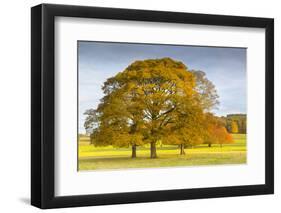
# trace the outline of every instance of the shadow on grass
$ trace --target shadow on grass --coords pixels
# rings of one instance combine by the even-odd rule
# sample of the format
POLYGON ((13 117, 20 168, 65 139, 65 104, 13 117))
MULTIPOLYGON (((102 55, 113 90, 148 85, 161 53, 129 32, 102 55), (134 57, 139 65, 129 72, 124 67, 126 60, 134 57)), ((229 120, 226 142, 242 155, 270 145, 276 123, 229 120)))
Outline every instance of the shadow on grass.
MULTIPOLYGON (((154 160, 147 156, 138 156, 137 158, 133 158, 126 156, 120 157, 122 156, 118 157, 112 156, 109 157, 87 157, 79 158, 79 161, 82 162, 84 161, 91 162, 91 161, 94 162, 102 161, 105 162, 114 160, 114 162, 122 161, 127 160, 137 161, 138 160, 147 160, 149 159, 154 160)), ((158 159, 162 159, 163 157, 159 158, 155 158, 158 159)))

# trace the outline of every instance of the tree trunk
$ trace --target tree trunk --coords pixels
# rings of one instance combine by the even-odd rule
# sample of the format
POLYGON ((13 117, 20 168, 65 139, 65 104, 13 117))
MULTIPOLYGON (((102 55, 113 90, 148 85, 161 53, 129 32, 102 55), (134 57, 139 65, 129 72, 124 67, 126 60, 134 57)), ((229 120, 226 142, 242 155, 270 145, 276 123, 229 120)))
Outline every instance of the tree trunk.
POLYGON ((150 145, 150 158, 157 158, 156 147, 156 142, 151 142, 150 145))
POLYGON ((185 155, 184 144, 181 144, 180 147, 180 155, 185 155))
POLYGON ((132 145, 132 158, 136 158, 136 145, 134 145, 136 144, 132 145))
POLYGON ((208 146, 209 147, 211 147, 213 145, 209 143, 208 146))

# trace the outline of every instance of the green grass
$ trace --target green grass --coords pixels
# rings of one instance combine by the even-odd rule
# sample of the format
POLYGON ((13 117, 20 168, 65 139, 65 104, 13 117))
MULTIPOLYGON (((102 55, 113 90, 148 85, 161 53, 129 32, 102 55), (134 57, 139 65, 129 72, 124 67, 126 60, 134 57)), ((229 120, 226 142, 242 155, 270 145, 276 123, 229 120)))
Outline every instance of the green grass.
POLYGON ((183 156, 179 155, 179 150, 177 146, 168 145, 158 146, 157 151, 158 159, 150 159, 149 156, 150 155, 149 146, 141 147, 137 147, 137 158, 133 159, 131 157, 131 148, 115 148, 110 146, 104 147, 96 147, 87 143, 87 138, 83 138, 79 144, 79 170, 115 169, 134 168, 168 167, 177 166, 190 166, 209 165, 232 164, 242 164, 246 163, 246 154, 247 150, 246 145, 246 134, 233 134, 234 144, 228 144, 221 147, 218 145, 213 145, 211 148, 206 145, 200 145, 193 148, 189 148, 185 149, 186 155, 183 156))

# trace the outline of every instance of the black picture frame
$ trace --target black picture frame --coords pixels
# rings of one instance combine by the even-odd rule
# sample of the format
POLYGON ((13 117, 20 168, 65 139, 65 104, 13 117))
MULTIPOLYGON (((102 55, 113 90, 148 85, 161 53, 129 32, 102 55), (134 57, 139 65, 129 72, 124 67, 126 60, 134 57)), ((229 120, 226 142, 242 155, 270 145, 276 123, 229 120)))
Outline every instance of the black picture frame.
POLYGON ((31 8, 31 204, 42 209, 51 208, 70 207, 115 204, 149 202, 176 200, 206 198, 268 194, 274 193, 274 20, 269 18, 246 17, 202 14, 155 11, 105 8, 99 7, 73 6, 46 4, 42 4, 31 8), (55 185, 54 154, 55 110, 54 59, 54 21, 57 16, 69 17, 92 18, 154 22, 209 25, 247 27, 256 28, 264 28, 266 33, 265 64, 266 105, 265 132, 265 184, 257 185, 235 186, 231 186, 208 188, 186 189, 121 193, 104 194, 63 196, 57 197, 54 194, 55 185))

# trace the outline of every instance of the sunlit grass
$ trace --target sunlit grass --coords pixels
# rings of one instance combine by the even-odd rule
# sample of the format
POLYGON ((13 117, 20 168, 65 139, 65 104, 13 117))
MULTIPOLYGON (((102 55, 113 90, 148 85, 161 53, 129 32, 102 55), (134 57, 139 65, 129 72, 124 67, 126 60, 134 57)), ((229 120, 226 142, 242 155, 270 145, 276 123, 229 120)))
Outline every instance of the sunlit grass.
POLYGON ((177 146, 168 145, 158 146, 157 151, 158 159, 149 159, 150 151, 148 146, 137 148, 137 159, 131 159, 131 148, 115 148, 111 146, 103 147, 97 147, 88 144, 84 142, 79 145, 79 170, 113 169, 132 168, 164 167, 179 166, 215 165, 226 164, 241 164, 246 163, 246 135, 242 134, 233 134, 234 144, 228 144, 221 147, 218 145, 213 145, 211 148, 204 144, 191 148, 185 149, 186 155, 183 156, 179 155, 179 150, 177 146))

